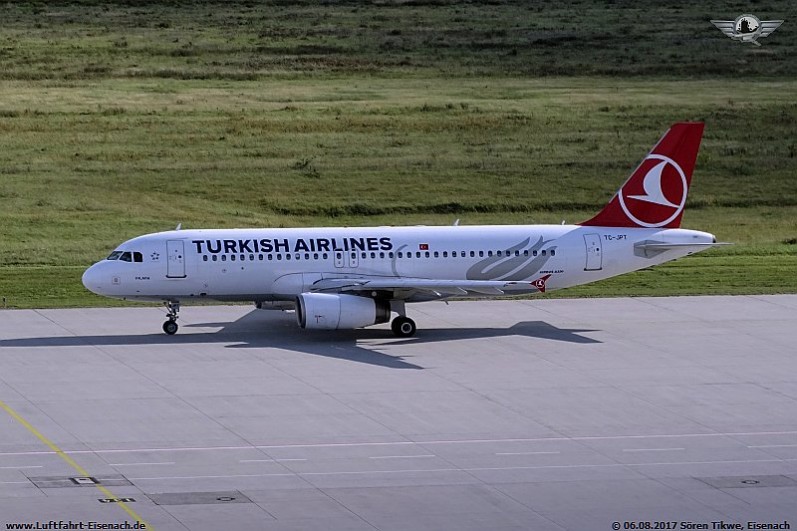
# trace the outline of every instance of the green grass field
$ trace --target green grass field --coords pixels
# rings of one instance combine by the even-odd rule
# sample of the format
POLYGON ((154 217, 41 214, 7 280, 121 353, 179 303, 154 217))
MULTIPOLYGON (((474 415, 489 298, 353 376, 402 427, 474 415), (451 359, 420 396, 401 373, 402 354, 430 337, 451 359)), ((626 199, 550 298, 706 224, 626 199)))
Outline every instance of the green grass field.
MULTIPOLYGON (((683 226, 706 230, 737 244, 650 270, 554 294, 579 296, 797 292, 797 62, 788 22, 758 48, 732 42, 707 23, 708 18, 733 18, 739 14, 720 3, 676 8, 640 3, 634 8, 607 8, 593 1, 530 7, 520 2, 439 2, 180 4, 151 2, 137 6, 86 2, 3 5, 0 10, 5 25, 0 52, 0 292, 9 307, 46 307, 112 304, 85 291, 79 281, 82 270, 128 237, 175 227, 210 227, 417 224, 541 223, 579 222, 601 208, 642 156, 674 120, 705 120, 706 129, 683 226)), ((760 6, 760 17, 797 20, 797 8, 786 1, 760 6)))

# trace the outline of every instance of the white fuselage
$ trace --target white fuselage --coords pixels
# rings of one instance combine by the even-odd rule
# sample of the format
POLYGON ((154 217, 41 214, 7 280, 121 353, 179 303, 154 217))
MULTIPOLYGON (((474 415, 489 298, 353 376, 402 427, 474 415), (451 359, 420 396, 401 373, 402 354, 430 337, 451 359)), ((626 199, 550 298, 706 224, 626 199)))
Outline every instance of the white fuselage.
MULTIPOLYGON (((118 247, 121 256, 135 256, 136 260, 103 260, 90 267, 83 276, 84 284, 98 294, 126 299, 176 301, 211 299, 225 301, 291 301, 321 279, 354 278, 514 281, 532 281, 548 274, 546 289, 558 289, 596 281, 666 262, 702 250, 685 244, 707 245, 716 240, 710 233, 681 229, 616 228, 572 225, 514 225, 510 226, 451 226, 179 230, 146 235, 129 240, 118 247), (649 254, 638 248, 643 241, 683 245, 649 254)), ((449 293, 439 297, 420 295, 408 298, 408 302, 455 296, 449 293)), ((514 292, 536 293, 538 289, 530 288, 514 292)))

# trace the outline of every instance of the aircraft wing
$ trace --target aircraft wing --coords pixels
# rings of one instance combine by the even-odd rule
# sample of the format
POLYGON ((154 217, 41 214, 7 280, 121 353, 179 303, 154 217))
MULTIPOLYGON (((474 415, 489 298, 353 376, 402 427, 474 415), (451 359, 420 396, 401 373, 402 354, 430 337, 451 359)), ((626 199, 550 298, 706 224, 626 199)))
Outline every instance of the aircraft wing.
POLYGON ((311 291, 343 293, 352 293, 376 291, 392 291, 394 298, 409 300, 421 295, 425 298, 437 299, 453 296, 482 295, 497 295, 536 291, 540 288, 532 282, 504 281, 444 280, 427 279, 407 277, 364 277, 360 278, 332 278, 319 280, 312 285, 311 291))

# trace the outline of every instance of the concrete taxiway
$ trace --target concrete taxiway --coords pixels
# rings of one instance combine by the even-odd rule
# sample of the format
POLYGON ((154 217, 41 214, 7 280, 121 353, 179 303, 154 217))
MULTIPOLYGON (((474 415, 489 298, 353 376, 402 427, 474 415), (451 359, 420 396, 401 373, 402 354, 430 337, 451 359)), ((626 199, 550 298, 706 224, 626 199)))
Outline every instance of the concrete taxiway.
POLYGON ((734 522, 797 523, 797 295, 768 296, 497 301, 420 304, 409 308, 420 329, 415 338, 394 339, 385 325, 364 330, 310 333, 297 329, 293 315, 238 306, 182 308, 179 334, 170 338, 160 332, 163 311, 157 308, 0 311, 0 524, 59 521, 119 523, 139 519, 160 530, 256 529, 261 530, 610 530, 614 522, 734 522))

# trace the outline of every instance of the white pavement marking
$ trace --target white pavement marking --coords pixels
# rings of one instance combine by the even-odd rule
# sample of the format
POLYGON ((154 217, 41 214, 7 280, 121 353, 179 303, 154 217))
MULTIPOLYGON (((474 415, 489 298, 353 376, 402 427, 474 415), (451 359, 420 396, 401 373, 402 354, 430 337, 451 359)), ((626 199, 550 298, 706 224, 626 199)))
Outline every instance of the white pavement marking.
POLYGON ((223 475, 205 475, 183 476, 166 476, 144 477, 132 477, 128 476, 127 479, 132 480, 162 480, 185 479, 211 479, 224 478, 247 477, 262 477, 295 476, 298 474, 290 473, 270 473, 266 474, 245 474, 223 475))
POLYGON ((528 455, 535 455, 556 454, 560 454, 560 451, 535 451, 531 452, 498 452, 493 455, 505 456, 528 455))
POLYGON ((747 448, 797 448, 797 444, 778 444, 776 445, 748 445, 747 448))
MULTIPOLYGON (((65 450, 64 454, 93 454, 116 453, 154 452, 195 451, 218 451, 301 448, 324 448, 370 446, 404 446, 409 445, 454 444, 505 443, 514 442, 552 442, 606 440, 620 440, 629 439, 634 440, 715 437, 760 436, 783 435, 797 435, 797 431, 777 431, 775 432, 729 432, 640 435, 561 437, 490 439, 477 439, 381 442, 295 444, 278 445, 220 446, 194 447, 131 448, 125 449, 81 450, 65 450)), ((0 452, 0 456, 9 455, 55 455, 54 451, 29 451, 25 452, 0 452)), ((765 445, 761 446, 748 446, 749 448, 762 447, 788 447, 797 445, 765 445)))
POLYGON ((686 449, 682 447, 676 448, 650 448, 628 449, 623 449, 622 452, 649 452, 672 451, 683 451, 686 449))
POLYGON ((172 461, 173 462, 153 462, 131 463, 109 463, 110 466, 133 466, 156 465, 173 465, 176 463, 172 461))
POLYGON ((372 474, 390 474, 436 472, 469 472, 492 471, 531 470, 556 469, 594 468, 603 468, 692 465, 707 464, 736 464, 759 463, 780 463, 788 461, 797 461, 797 458, 789 459, 734 460, 704 461, 662 462, 628 464, 622 463, 596 464, 561 465, 519 466, 493 467, 445 468, 423 469, 393 470, 358 471, 308 472, 285 473, 247 474, 213 475, 180 476, 134 477, 127 477, 131 480, 163 480, 253 477, 321 476, 372 474))
POLYGON ((405 455, 383 456, 369 456, 370 459, 395 459, 416 458, 424 458, 437 457, 432 454, 422 454, 420 455, 405 455))

